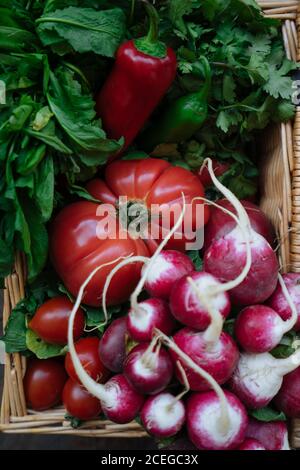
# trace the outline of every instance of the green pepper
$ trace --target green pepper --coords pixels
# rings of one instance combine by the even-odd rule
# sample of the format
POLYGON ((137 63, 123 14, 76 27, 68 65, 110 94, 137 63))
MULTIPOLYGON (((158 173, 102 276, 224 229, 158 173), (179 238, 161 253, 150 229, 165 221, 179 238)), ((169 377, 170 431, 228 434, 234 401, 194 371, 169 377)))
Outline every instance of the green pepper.
POLYGON ((211 86, 211 70, 208 62, 206 58, 202 57, 200 59, 203 64, 205 76, 205 80, 204 84, 199 91, 185 95, 174 101, 166 111, 162 115, 144 134, 141 140, 144 148, 148 151, 152 150, 158 145, 164 143, 179 143, 190 139, 201 127, 207 117, 208 109, 208 96, 211 86))
POLYGON ((22 175, 26 175, 30 173, 35 170, 35 169, 45 156, 46 152, 46 144, 42 144, 37 147, 34 147, 28 151, 24 152, 19 155, 19 159, 17 161, 17 172, 22 175))

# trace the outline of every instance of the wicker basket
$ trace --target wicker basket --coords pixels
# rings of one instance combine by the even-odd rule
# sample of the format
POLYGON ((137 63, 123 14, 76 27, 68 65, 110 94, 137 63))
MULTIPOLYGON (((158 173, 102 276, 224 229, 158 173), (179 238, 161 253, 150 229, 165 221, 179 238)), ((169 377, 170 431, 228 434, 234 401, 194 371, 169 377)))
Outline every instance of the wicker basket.
MULTIPOLYGON (((261 153, 261 207, 268 215, 275 226, 280 244, 280 251, 279 255, 282 271, 300 272, 300 114, 300 107, 296 114, 295 121, 273 127, 265 132, 261 153)), ((78 429, 73 429, 68 421, 64 419, 65 412, 63 408, 57 408, 47 411, 38 413, 26 408, 23 386, 23 379, 26 368, 26 359, 18 354, 6 354, 3 395, 1 409, 0 431, 10 433, 53 434, 85 436, 94 437, 132 437, 136 438, 143 437, 147 435, 137 423, 133 422, 126 425, 119 425, 105 420, 95 420, 86 422, 78 429)), ((300 5, 299 0, 258 0, 266 16, 282 20, 282 33, 287 57, 296 60, 300 60, 300 5)), ((5 326, 11 310, 24 296, 24 284, 26 277, 26 269, 23 256, 17 253, 14 273, 7 277, 5 282, 3 320, 5 326)), ((300 448, 300 420, 293 420, 290 429, 290 443, 293 448, 300 448)))

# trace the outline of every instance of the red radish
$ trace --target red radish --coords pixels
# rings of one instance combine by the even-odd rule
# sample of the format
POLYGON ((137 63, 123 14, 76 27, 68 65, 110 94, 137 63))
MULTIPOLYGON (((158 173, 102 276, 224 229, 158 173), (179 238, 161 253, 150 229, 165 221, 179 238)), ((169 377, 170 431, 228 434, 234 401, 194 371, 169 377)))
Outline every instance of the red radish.
MULTIPOLYGON (((270 351, 278 345, 284 333, 284 322, 274 310, 264 305, 254 305, 243 309, 238 316, 235 325, 235 335, 237 340, 245 351, 255 353, 261 353, 270 351)), ((289 331, 289 327, 286 331, 289 331)))
POLYGON ((125 424, 130 422, 136 417, 144 402, 144 397, 134 389, 124 375, 120 374, 112 377, 105 385, 105 395, 101 400, 100 396, 103 393, 98 391, 98 397, 101 401, 103 411, 107 417, 107 418, 116 423, 125 424))
MULTIPOLYGON (((200 293, 204 296, 209 295, 209 289, 213 286, 220 286, 221 284, 216 277, 203 271, 201 272, 194 272, 184 276, 175 283, 172 290, 170 298, 170 304, 171 312, 177 320, 183 324, 195 329, 202 330, 206 329, 209 325, 211 321, 211 315, 202 303, 190 282, 191 278, 194 282, 195 286, 200 293)), ((228 292, 219 292, 210 298, 211 304, 214 309, 218 310, 224 319, 229 314, 231 307, 228 292)))
POLYGON ((276 451, 285 450, 290 450, 288 439, 288 435, 287 426, 284 421, 268 422, 264 422, 258 421, 254 419, 250 419, 249 424, 246 431, 246 437, 249 438, 258 440, 262 444, 266 450, 276 451))
POLYGON ((110 371, 118 373, 122 371, 123 367, 123 363, 127 354, 125 349, 126 345, 127 321, 126 317, 122 317, 113 321, 106 330, 103 335, 100 341, 99 348, 99 354, 100 358, 103 363, 110 371))
POLYGON ((284 412, 288 417, 296 418, 300 418, 300 367, 299 367, 288 374, 283 378, 283 382, 281 387, 274 401, 276 406, 279 410, 284 412))
POLYGON ((166 388, 172 378, 173 372, 173 363, 167 351, 160 346, 156 337, 154 338, 151 343, 145 343, 138 345, 131 350, 124 363, 124 374, 137 391, 144 394, 156 394, 166 388))
MULTIPOLYGON (((287 273, 282 275, 285 284, 295 306, 298 313, 298 317, 297 322, 294 328, 298 332, 300 329, 300 273, 287 273)), ((291 309, 284 294, 280 283, 278 282, 276 289, 268 301, 268 305, 276 311, 280 315, 283 320, 287 320, 291 318, 292 313, 291 309)))
POLYGON ((127 329, 128 333, 133 340, 140 342, 151 341, 154 328, 158 328, 167 335, 171 334, 175 327, 176 323, 170 312, 168 304, 164 300, 156 298, 151 298, 139 303, 139 310, 130 309, 127 318, 127 329))
POLYGON ((244 442, 236 449, 239 450, 245 450, 249 451, 260 450, 266 450, 266 449, 260 442, 255 439, 248 438, 244 440, 244 442))
POLYGON ((283 335, 293 328, 298 318, 298 314, 288 291, 280 274, 279 275, 279 283, 282 287, 282 291, 285 298, 293 313, 289 320, 283 321, 276 311, 269 307, 264 305, 257 305, 244 308, 240 313, 235 324, 235 334, 238 341, 245 351, 255 353, 269 352, 278 345, 283 335))
MULTIPOLYGON (((75 349, 73 335, 74 319, 83 297, 85 289, 88 284, 97 271, 104 266, 103 264, 92 271, 80 288, 69 319, 68 330, 68 347, 76 373, 85 389, 92 395, 96 397, 100 400, 103 411, 107 418, 117 423, 124 424, 129 422, 135 418, 139 412, 144 400, 143 396, 133 388, 124 375, 117 375, 108 380, 105 385, 99 384, 87 373, 82 365, 75 349)), ((105 265, 113 265, 117 260, 115 260, 105 265)))
MULTIPOLYGON (((231 203, 234 207, 238 215, 238 218, 231 214, 238 224, 233 230, 219 239, 213 241, 204 256, 204 270, 216 276, 223 284, 223 291, 230 291, 231 299, 237 304, 245 305, 263 302, 271 295, 277 284, 278 262, 277 257, 268 242, 259 234, 251 228, 250 221, 246 211, 234 194, 218 181, 213 172, 211 160, 208 159, 208 168, 214 183, 217 188, 231 203)), ((230 214, 224 207, 222 210, 230 214)))
MULTIPOLYGON (((232 230, 235 228, 236 224, 232 218, 225 212, 216 206, 212 206, 210 212, 210 217, 208 222, 205 226, 204 239, 204 250, 208 249, 213 240, 221 238, 228 234, 232 230)), ((240 200, 240 202, 245 209, 248 215, 252 229, 264 237, 272 247, 275 239, 275 233, 271 223, 267 217, 258 206, 246 200, 240 200)), ((217 201, 216 201, 218 205, 236 214, 236 212, 232 204, 227 199, 222 199, 217 201)))
POLYGON ((140 415, 143 426, 147 431, 150 434, 158 438, 165 438, 173 436, 179 432, 183 425, 185 420, 185 408, 182 401, 176 401, 176 397, 169 393, 164 392, 147 399, 141 411, 140 415))
MULTIPOLYGON (((170 296, 174 283, 183 276, 192 272, 195 268, 190 258, 186 254, 173 250, 165 250, 158 255, 147 274, 144 286, 146 290, 152 297, 156 297, 168 300, 170 296)), ((145 264, 142 270, 142 274, 145 273, 146 267, 145 264)))
POLYGON ((161 393, 147 399, 142 409, 140 414, 143 426, 147 431, 150 434, 158 438, 164 438, 173 436, 179 432, 183 425, 185 420, 185 407, 181 399, 190 389, 186 374, 179 361, 177 365, 180 371, 185 388, 180 394, 175 397, 171 394, 166 392, 161 393))
POLYGON ((195 373, 208 382, 214 392, 200 393, 194 394, 190 400, 192 404, 188 405, 187 425, 189 434, 193 443, 200 448, 207 448, 213 450, 226 450, 237 446, 244 440, 247 423, 247 416, 246 411, 243 406, 235 396, 229 392, 224 392, 210 374, 200 367, 169 338, 164 334, 156 329, 156 336, 173 352, 180 358, 180 363, 182 363, 195 373), (204 403, 200 397, 205 395, 210 398, 204 403), (198 402, 201 409, 201 413, 194 413, 198 408, 198 402), (203 416, 205 416, 206 420, 202 420, 203 416))
POLYGON ((286 359, 276 359, 269 353, 254 354, 246 353, 241 354, 240 359, 231 379, 231 386, 232 390, 243 402, 248 408, 255 409, 261 408, 269 404, 271 400, 275 397, 282 385, 284 375, 296 369, 300 364, 300 349, 286 359))
MULTIPOLYGON (((228 381, 232 374, 237 364, 239 356, 239 351, 233 339, 227 333, 222 332, 216 344, 211 348, 207 348, 206 332, 201 332, 187 328, 183 328, 174 335, 173 339, 177 346, 199 366, 200 366, 214 378, 218 384, 222 384, 228 381)), ((198 391, 208 390, 210 387, 205 380, 201 379, 196 373, 187 366, 183 365, 188 378, 191 390, 198 391)), ((176 352, 170 351, 174 361, 178 361, 178 356, 176 352)))
POLYGON ((190 397, 187 403, 187 427, 190 440, 194 443, 197 448, 209 450, 229 450, 234 449, 244 441, 248 420, 246 409, 236 396, 226 390, 224 392, 228 406, 228 411, 232 427, 229 432, 225 433, 220 426, 218 419, 220 411, 219 398, 214 391, 195 393, 190 397))

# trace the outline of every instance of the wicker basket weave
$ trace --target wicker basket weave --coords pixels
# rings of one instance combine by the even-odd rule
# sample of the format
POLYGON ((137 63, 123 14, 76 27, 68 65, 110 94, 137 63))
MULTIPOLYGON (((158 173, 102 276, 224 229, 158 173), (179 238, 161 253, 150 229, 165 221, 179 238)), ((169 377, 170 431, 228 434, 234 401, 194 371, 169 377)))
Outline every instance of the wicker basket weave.
MULTIPOLYGON (((282 271, 300 272, 300 112, 300 108, 296 111, 295 121, 275 126, 267 130, 264 135, 264 141, 261 147, 261 207, 268 215, 275 226, 280 244, 280 250, 279 254, 282 271)), ((23 386, 23 379, 26 368, 26 359, 17 353, 6 355, 3 395, 1 407, 0 431, 8 433, 52 434, 98 437, 135 438, 147 436, 140 425, 134 422, 126 425, 120 425, 104 420, 95 420, 86 422, 78 429, 73 429, 68 421, 64 419, 65 412, 63 408, 57 408, 47 411, 38 413, 26 408, 23 386)), ((300 0, 257 0, 268 17, 282 20, 282 32, 287 58, 300 61, 300 0)), ((26 277, 26 267, 22 254, 17 254, 14 272, 6 278, 4 294, 3 325, 5 326, 12 308, 24 297, 24 288, 26 277)), ((300 448, 300 420, 293 420, 290 427, 290 445, 295 448, 300 448)))

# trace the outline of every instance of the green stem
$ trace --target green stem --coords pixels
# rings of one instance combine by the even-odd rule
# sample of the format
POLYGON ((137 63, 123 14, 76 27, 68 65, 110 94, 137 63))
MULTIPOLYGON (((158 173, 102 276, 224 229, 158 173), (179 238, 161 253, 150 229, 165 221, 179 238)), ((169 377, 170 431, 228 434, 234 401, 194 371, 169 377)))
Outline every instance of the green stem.
POLYGON ((129 25, 132 25, 135 11, 135 2, 136 4, 135 0, 131 0, 131 7, 129 19, 129 25))
POLYGON ((204 84, 198 92, 196 92, 200 99, 204 99, 208 94, 210 90, 211 86, 211 69, 208 60, 204 57, 203 56, 199 58, 202 64, 203 64, 205 81, 204 84))
POLYGON ((79 76, 81 77, 81 78, 88 88, 90 91, 90 84, 89 82, 81 70, 74 65, 66 61, 62 61, 63 64, 68 68, 74 72, 79 76))
POLYGON ((143 0, 146 11, 148 15, 149 21, 149 29, 147 34, 146 39, 149 43, 156 43, 158 40, 158 33, 159 27, 158 29, 159 21, 159 16, 156 10, 153 5, 152 5, 146 1, 143 0))

